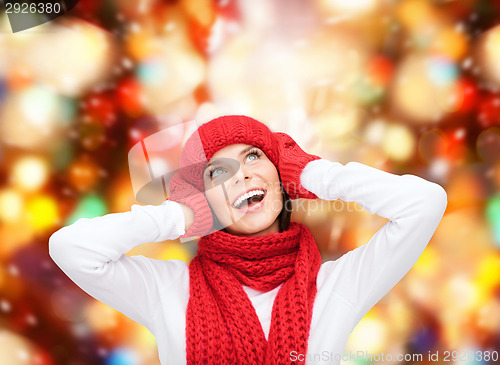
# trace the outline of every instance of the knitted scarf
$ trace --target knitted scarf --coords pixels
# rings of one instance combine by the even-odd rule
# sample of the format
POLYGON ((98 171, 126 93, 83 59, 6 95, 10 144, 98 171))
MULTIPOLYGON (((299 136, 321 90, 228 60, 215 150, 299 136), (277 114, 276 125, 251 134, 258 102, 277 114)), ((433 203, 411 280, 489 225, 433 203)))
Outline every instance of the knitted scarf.
POLYGON ((292 364, 290 353, 294 351, 306 355, 313 304, 316 293, 316 277, 321 264, 321 257, 317 246, 309 229, 298 222, 291 222, 289 230, 264 236, 250 237, 237 236, 221 231, 217 231, 200 239, 198 246, 198 254, 189 264, 190 295, 186 315, 186 347, 188 364, 292 364), (256 312, 242 285, 266 292, 282 284, 272 306, 271 324, 267 342, 256 312))

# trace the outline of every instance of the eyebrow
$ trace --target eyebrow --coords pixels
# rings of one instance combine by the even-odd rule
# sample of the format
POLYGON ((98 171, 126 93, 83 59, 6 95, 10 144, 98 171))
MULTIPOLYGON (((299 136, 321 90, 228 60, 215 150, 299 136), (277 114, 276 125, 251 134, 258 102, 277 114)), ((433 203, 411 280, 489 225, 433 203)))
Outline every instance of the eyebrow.
MULTIPOLYGON (((241 152, 240 150, 239 156, 241 156, 245 154, 247 152, 258 147, 252 146, 251 146, 244 148, 241 152)), ((204 175, 207 169, 207 168, 212 166, 212 164, 210 161, 205 168, 203 172, 204 175)))
POLYGON ((244 154, 250 150, 256 148, 255 146, 250 146, 246 148, 241 151, 239 155, 240 155, 240 156, 244 154))

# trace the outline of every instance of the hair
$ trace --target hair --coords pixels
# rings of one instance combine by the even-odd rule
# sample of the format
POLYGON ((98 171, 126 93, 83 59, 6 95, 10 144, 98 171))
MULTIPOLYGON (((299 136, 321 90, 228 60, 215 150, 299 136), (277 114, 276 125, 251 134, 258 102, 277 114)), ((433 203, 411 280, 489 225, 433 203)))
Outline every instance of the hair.
POLYGON ((285 190, 284 188, 280 176, 280 186, 282 194, 283 202, 283 206, 281 211, 277 218, 277 219, 279 223, 279 232, 281 232, 286 231, 289 227, 291 219, 292 209, 292 202, 288 194, 285 190))
MULTIPOLYGON (((292 207, 292 201, 287 193, 284 188, 280 177, 279 177, 283 203, 282 209, 280 213, 277 218, 278 222, 279 232, 282 232, 288 230, 291 221, 292 207)), ((212 208, 210 207, 213 217, 214 222, 214 226, 217 230, 229 233, 221 224, 212 208)), ((279 170, 278 173, 279 176, 279 170)))

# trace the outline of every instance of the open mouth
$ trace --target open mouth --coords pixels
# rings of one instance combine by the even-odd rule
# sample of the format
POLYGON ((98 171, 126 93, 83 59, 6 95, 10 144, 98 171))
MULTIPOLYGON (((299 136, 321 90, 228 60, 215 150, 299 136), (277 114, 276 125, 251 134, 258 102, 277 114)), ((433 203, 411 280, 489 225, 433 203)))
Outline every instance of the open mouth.
POLYGON ((264 189, 255 189, 246 193, 241 196, 232 204, 233 208, 238 209, 245 209, 246 207, 250 207, 256 204, 257 204, 263 200, 266 194, 266 190, 264 189))

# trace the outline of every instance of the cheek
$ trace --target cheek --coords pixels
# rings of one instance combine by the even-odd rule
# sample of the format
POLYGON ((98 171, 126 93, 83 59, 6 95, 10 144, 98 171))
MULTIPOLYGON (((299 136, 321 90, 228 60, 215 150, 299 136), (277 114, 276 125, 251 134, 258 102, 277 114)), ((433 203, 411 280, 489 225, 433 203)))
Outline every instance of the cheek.
POLYGON ((270 185, 272 187, 272 191, 274 196, 278 196, 282 201, 282 197, 281 186, 279 176, 275 168, 274 171, 270 171, 270 172, 267 176, 267 181, 270 185))
POLYGON ((272 210, 273 215, 279 215, 282 209, 283 205, 283 200, 281 192, 279 188, 275 188, 274 190, 273 188, 273 193, 270 200, 269 199, 270 206, 271 212, 272 210))
POLYGON ((208 202, 212 208, 212 209, 217 210, 217 206, 218 208, 224 200, 224 195, 219 193, 220 192, 215 191, 215 189, 211 189, 210 191, 205 192, 205 195, 208 202))
POLYGON ((210 206, 219 219, 224 219, 222 218, 229 215, 225 198, 224 194, 221 188, 216 187, 205 192, 205 196, 210 206))
POLYGON ((268 187, 268 191, 267 195, 268 195, 266 204, 268 213, 275 215, 277 215, 281 212, 283 205, 283 199, 279 179, 279 178, 276 174, 276 179, 274 179, 274 175, 268 177, 272 178, 267 180, 269 184, 268 187))

